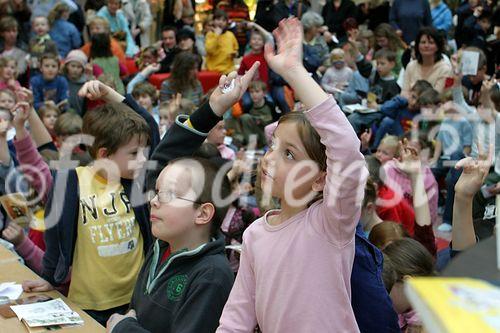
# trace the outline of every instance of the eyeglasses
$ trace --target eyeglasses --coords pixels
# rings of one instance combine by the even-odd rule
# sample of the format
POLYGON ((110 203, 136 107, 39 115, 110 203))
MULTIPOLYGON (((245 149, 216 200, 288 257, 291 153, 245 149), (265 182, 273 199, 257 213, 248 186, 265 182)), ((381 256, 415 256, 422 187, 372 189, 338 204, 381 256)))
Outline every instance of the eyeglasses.
POLYGON ((166 204, 171 202, 175 199, 178 199, 194 203, 199 205, 203 204, 201 202, 181 197, 177 196, 173 191, 159 191, 155 189, 154 191, 149 191, 148 194, 148 202, 151 202, 156 197, 161 204, 166 204))

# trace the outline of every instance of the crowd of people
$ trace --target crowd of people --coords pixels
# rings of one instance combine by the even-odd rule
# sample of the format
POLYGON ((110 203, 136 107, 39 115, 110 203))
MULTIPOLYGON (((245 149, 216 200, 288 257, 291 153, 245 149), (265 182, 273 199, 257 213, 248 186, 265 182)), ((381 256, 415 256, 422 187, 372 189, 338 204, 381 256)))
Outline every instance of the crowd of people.
POLYGON ((424 332, 422 322, 404 294, 404 283, 413 277, 437 275, 453 257, 494 234, 495 196, 500 194, 500 89, 499 76, 500 6, 491 0, 444 1, 440 0, 328 0, 323 7, 316 2, 288 0, 259 0, 254 21, 233 18, 231 8, 246 6, 238 1, 213 3, 213 11, 204 22, 195 22, 195 3, 189 0, 165 1, 163 21, 155 42, 150 2, 143 0, 87 1, 84 5, 70 0, 28 3, 24 0, 6 0, 0 8, 0 244, 16 252, 41 279, 22 283, 26 292, 58 290, 112 332, 424 332), (210 89, 200 79, 200 70, 220 73, 218 84, 210 89), (157 73, 169 73, 159 89, 149 81, 157 73), (138 70, 130 73, 129 61, 134 61, 138 70))

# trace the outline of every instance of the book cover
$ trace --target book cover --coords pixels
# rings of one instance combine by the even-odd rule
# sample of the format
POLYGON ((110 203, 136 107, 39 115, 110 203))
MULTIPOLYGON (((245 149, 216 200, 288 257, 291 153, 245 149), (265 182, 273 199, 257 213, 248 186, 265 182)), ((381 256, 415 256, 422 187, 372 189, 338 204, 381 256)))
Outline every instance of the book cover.
POLYGON ((484 281, 466 278, 411 278, 405 285, 405 293, 414 309, 420 317, 426 330, 431 333, 465 333, 476 332, 489 333, 500 332, 500 288, 484 281))

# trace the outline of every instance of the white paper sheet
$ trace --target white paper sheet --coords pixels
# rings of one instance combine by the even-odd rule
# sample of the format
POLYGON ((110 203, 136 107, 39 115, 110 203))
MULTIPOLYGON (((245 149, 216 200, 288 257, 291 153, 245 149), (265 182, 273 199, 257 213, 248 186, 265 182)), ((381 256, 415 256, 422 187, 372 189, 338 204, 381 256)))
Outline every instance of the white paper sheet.
POLYGON ((14 283, 16 282, 8 282, 0 284, 0 296, 9 297, 10 300, 14 300, 18 299, 23 292, 22 286, 19 284, 14 283))
POLYGON ((474 51, 465 51, 462 53, 461 60, 461 70, 463 75, 476 75, 478 70, 479 57, 479 53, 474 51))

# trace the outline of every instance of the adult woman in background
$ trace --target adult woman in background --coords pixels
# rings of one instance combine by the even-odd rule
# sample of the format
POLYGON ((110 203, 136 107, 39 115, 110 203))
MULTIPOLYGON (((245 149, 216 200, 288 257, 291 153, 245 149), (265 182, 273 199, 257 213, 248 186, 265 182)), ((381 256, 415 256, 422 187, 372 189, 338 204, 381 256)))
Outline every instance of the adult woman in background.
POLYGON ((416 39, 415 45, 415 53, 416 59, 411 61, 406 68, 402 92, 403 96, 408 96, 410 90, 414 83, 419 80, 426 80, 440 93, 444 90, 446 78, 451 77, 453 73, 450 62, 443 57, 444 49, 444 40, 441 34, 435 29, 431 27, 426 27, 421 29, 416 39))

